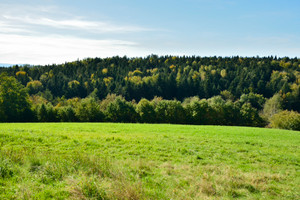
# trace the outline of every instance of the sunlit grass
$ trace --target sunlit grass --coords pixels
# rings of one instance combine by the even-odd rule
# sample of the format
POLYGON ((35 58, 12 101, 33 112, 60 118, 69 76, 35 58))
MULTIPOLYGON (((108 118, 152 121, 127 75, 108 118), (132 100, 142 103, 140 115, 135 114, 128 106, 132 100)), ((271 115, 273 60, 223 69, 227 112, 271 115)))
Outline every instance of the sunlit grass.
POLYGON ((149 199, 230 199, 234 198, 251 199, 299 199, 300 170, 300 132, 270 129, 235 127, 209 126, 159 125, 135 124, 85 123, 52 123, 37 124, 0 124, 0 199, 149 199))

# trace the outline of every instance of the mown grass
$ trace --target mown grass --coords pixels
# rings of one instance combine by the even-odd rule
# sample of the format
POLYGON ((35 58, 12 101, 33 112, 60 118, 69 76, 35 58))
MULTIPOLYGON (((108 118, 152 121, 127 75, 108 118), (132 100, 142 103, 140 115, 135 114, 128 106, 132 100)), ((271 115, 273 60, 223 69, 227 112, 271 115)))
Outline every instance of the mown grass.
POLYGON ((73 123, 17 124, 0 124, 0 199, 232 199, 236 198, 245 199, 300 199, 299 187, 300 183, 300 132, 282 130, 240 127, 166 125, 128 124, 94 123, 73 123))

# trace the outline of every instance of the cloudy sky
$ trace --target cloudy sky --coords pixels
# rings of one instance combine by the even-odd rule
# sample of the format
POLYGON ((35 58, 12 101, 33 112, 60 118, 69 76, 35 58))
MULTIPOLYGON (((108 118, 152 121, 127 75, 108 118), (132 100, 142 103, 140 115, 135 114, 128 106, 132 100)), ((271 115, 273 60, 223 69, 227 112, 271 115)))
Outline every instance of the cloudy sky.
POLYGON ((233 56, 264 56, 275 55, 281 57, 285 56, 300 57, 300 0, 294 0, 162 0, 153 0, 149 1, 135 0, 0 0, 0 63, 17 64, 44 64, 61 63, 89 57, 109 57, 114 55, 133 57, 143 57, 151 54, 166 55, 233 56))

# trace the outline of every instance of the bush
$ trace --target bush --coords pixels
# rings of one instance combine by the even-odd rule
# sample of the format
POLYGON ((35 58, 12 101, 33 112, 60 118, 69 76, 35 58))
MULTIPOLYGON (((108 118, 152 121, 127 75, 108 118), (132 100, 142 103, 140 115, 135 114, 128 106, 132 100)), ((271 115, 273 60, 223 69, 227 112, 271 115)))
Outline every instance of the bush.
POLYGON ((278 128, 282 129, 295 130, 300 131, 300 115, 299 113, 294 111, 289 111, 285 110, 273 115, 270 121, 271 122, 270 124, 272 128, 278 128))

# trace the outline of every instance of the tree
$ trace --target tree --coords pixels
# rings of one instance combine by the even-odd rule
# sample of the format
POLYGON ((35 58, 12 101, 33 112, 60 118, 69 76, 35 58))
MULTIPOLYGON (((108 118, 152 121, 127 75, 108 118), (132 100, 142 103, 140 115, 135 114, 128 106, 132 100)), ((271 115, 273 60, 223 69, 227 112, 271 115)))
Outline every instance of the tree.
POLYGON ((42 103, 42 104, 38 106, 36 111, 38 120, 40 122, 57 122, 58 120, 57 110, 55 109, 51 103, 45 104, 46 103, 42 103))
POLYGON ((28 81, 29 83, 30 79, 28 76, 28 75, 26 71, 18 71, 16 74, 17 79, 21 84, 26 85, 28 81))
POLYGON ((213 124, 212 114, 213 110, 209 105, 207 100, 205 99, 200 100, 194 99, 187 105, 186 110, 188 110, 191 116, 191 120, 193 124, 202 125, 213 124))
POLYGON ((262 126, 266 125, 264 120, 260 117, 258 112, 257 109, 252 107, 250 103, 246 103, 244 104, 243 104, 240 111, 242 118, 242 125, 249 126, 262 127, 262 126))
POLYGON ((95 99, 91 98, 84 98, 86 99, 82 99, 81 102, 79 102, 75 109, 76 116, 80 121, 85 122, 100 122, 104 121, 104 115, 100 109, 100 105, 95 99))
POLYGON ((114 101, 108 104, 106 111, 106 115, 108 119, 109 120, 113 122, 136 122, 138 117, 138 115, 135 110, 132 104, 133 103, 128 102, 125 100, 119 97, 117 97, 114 101))
POLYGON ((74 122, 78 121, 76 115, 75 111, 74 111, 73 107, 69 106, 64 106, 66 107, 62 107, 58 108, 58 116, 61 122, 74 122))
POLYGON ((28 82, 26 88, 28 88, 29 95, 30 94, 35 94, 42 90, 43 88, 43 86, 41 82, 36 80, 37 81, 32 81, 28 82))
POLYGON ((137 105, 136 109, 138 114, 140 115, 140 118, 141 122, 148 123, 154 123, 156 118, 155 115, 155 111, 153 106, 150 101, 147 101, 149 100, 142 98, 137 105))
POLYGON ((248 103, 250 103, 252 107, 257 108, 255 109, 260 110, 262 109, 264 105, 266 100, 263 96, 264 95, 256 94, 251 92, 248 94, 242 94, 239 101, 241 104, 248 103))
POLYGON ((168 123, 172 123, 181 124, 186 123, 185 111, 183 107, 182 106, 181 102, 176 100, 171 100, 167 101, 167 109, 166 116, 168 120, 168 123))
POLYGON ((234 98, 234 97, 230 91, 226 90, 220 92, 221 97, 225 100, 232 100, 233 102, 234 98))
POLYGON ((224 125, 225 123, 225 105, 226 101, 221 98, 223 97, 219 96, 215 96, 209 99, 208 100, 209 105, 211 109, 209 113, 211 117, 211 121, 213 124, 224 125))
POLYGON ((267 100, 264 106, 263 111, 264 116, 268 118, 269 119, 275 114, 281 111, 282 111, 282 99, 280 95, 279 94, 275 94, 273 97, 267 100))
POLYGON ((28 94, 26 90, 22 84, 17 81, 14 77, 10 77, 3 74, 1 75, 0 76, 0 115, 1 113, 0 120, 2 121, 11 122, 32 121, 33 119, 33 113, 31 109, 31 105, 28 99, 28 94))
POLYGON ((155 104, 156 119, 158 123, 185 123, 186 119, 185 111, 180 102, 175 100, 166 100, 158 99, 159 98, 151 100, 154 106, 155 104))

